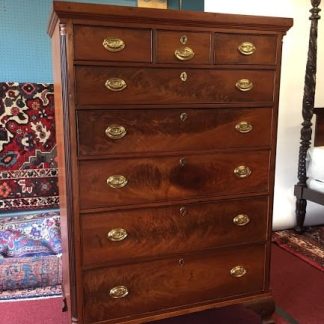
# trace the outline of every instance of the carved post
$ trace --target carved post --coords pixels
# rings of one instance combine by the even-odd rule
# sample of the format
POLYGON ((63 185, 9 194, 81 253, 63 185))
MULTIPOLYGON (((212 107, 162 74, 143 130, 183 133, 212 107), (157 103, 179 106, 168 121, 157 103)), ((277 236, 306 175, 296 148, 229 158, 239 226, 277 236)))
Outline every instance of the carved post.
MULTIPOLYGON (((321 0, 311 0, 312 9, 310 10, 311 14, 310 18, 311 22, 309 40, 308 55, 306 67, 302 112, 303 120, 300 139, 301 139, 299 152, 298 175, 298 181, 297 186, 302 195, 302 191, 306 186, 307 175, 306 174, 306 156, 311 143, 312 133, 312 123, 311 121, 313 116, 314 102, 316 83, 317 55, 317 44, 318 22, 320 18, 319 13, 321 10, 319 7, 321 0)), ((305 230, 303 226, 306 212, 307 201, 301 197, 297 197, 296 206, 296 212, 297 224, 295 228, 296 232, 301 233, 305 230)))

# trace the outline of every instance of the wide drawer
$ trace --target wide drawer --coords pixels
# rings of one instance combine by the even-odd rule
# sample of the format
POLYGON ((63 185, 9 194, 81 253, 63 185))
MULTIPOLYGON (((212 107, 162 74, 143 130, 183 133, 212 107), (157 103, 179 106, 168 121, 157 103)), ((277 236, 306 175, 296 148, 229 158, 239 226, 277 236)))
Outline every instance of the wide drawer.
POLYGON ((215 50, 215 64, 255 64, 274 65, 277 61, 277 37, 270 35, 233 34, 216 33, 214 38, 215 50))
POLYGON ((150 104, 191 103, 244 103, 249 102, 272 103, 275 77, 275 72, 268 70, 238 70, 184 69, 138 68, 100 67, 77 66, 76 71, 76 86, 77 102, 79 106, 92 105, 150 104))
POLYGON ((228 200, 209 203, 191 204, 152 208, 135 209, 93 214, 85 214, 81 216, 82 239, 82 259, 85 266, 135 259, 139 257, 150 257, 208 249, 220 246, 266 241, 268 205, 268 197, 252 197, 247 199, 228 200))
POLYGON ((151 49, 152 45, 151 34, 151 29, 135 29, 106 27, 100 27, 82 26, 78 25, 74 27, 74 58, 77 60, 94 60, 117 61, 142 62, 151 62, 151 49))
POLYGON ((257 245, 248 247, 238 247, 216 251, 203 255, 185 255, 163 260, 107 268, 84 272, 83 276, 85 319, 87 323, 91 323, 111 319, 172 308, 182 305, 190 305, 196 303, 202 303, 213 300, 221 300, 232 296, 249 295, 260 292, 264 289, 265 251, 265 245, 257 245))
POLYGON ((193 64, 211 64, 212 59, 211 54, 211 34, 207 32, 192 32, 170 31, 165 31, 159 30, 156 34, 156 63, 177 63, 184 64, 188 63, 193 64))
POLYGON ((209 150, 218 148, 264 146, 271 145, 271 130, 272 108, 258 108, 256 109, 213 109, 179 110, 175 109, 155 110, 81 110, 77 111, 78 125, 78 150, 80 156, 94 156, 142 152, 165 152, 178 151, 209 150))
POLYGON ((190 155, 168 157, 146 158, 137 158, 84 161, 79 161, 80 205, 82 209, 151 202, 198 197, 206 195, 223 195, 262 192, 268 191, 269 164, 270 151, 244 152, 231 152, 212 154, 190 155))

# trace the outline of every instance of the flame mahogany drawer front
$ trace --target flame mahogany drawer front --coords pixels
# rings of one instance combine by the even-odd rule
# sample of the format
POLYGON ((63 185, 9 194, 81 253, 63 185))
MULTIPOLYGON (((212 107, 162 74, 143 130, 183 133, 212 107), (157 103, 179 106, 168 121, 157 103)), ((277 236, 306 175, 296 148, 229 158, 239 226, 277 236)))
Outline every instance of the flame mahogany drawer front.
POLYGON ((265 249, 264 245, 247 246, 228 249, 222 249, 206 254, 181 255, 167 259, 119 266, 84 272, 83 278, 84 286, 84 304, 87 324, 108 319, 120 318, 132 314, 139 314, 177 306, 223 299, 229 296, 235 296, 261 292, 264 287, 265 249))
POLYGON ((211 45, 211 33, 203 32, 198 33, 188 32, 163 31, 159 30, 156 34, 156 63, 179 63, 188 64, 186 63, 195 64, 212 64, 211 45))
POLYGON ((161 152, 203 150, 232 147, 234 148, 264 146, 269 146, 271 142, 271 132, 272 108, 244 109, 220 109, 203 109, 189 110, 185 109, 143 110, 79 110, 77 113, 79 129, 78 128, 79 156, 109 155, 142 152, 161 152))
POLYGON ((237 103, 260 102, 272 103, 275 78, 274 70, 227 70, 195 69, 185 68, 181 69, 141 68, 100 67, 78 66, 75 73, 76 77, 76 91, 79 108, 88 105, 155 104, 200 103, 237 103))
POLYGON ((215 64, 257 64, 272 65, 276 64, 277 58, 277 38, 272 35, 260 35, 242 34, 238 34, 216 33, 214 40, 215 48, 214 52, 215 60, 215 64))
POLYGON ((154 208, 144 208, 93 214, 85 214, 81 216, 83 262, 85 266, 116 262, 124 262, 141 257, 153 257, 208 249, 222 246, 265 241, 266 235, 268 204, 268 197, 257 197, 253 199, 241 199, 220 201, 212 203, 188 204, 154 208))
POLYGON ((151 34, 152 34, 150 29, 137 29, 123 28, 80 26, 78 25, 74 27, 74 55, 76 60, 89 60, 131 62, 151 62, 152 58, 151 49, 152 45, 151 34))
POLYGON ((131 158, 106 160, 80 161, 79 171, 80 187, 80 209, 114 206, 119 205, 165 201, 167 200, 192 198, 207 195, 224 195, 250 193, 268 192, 269 161, 270 151, 244 151, 242 152, 229 152, 210 154, 184 155, 169 157, 145 158, 131 158))

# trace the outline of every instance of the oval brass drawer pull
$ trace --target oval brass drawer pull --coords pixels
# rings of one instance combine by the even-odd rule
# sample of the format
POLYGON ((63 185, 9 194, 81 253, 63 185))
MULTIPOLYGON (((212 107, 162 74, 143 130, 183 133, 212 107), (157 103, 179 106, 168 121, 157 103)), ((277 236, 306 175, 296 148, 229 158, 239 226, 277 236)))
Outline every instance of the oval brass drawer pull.
POLYGON ((126 128, 120 125, 115 124, 111 124, 113 125, 110 125, 106 128, 105 133, 108 137, 115 140, 123 138, 127 133, 127 132, 126 128))
POLYGON ((194 57, 195 54, 193 50, 189 47, 184 47, 182 48, 176 49, 174 55, 175 53, 176 58, 181 61, 185 61, 190 60, 194 57))
POLYGON ((112 188, 118 189, 119 188, 125 187, 127 185, 128 181, 123 175, 113 175, 107 178, 107 184, 112 188))
POLYGON ((121 51, 125 48, 126 44, 125 43, 122 39, 118 38, 110 37, 108 37, 104 39, 103 44, 104 48, 109 51, 112 52, 117 52, 121 51))
POLYGON ((245 178, 251 175, 252 172, 250 168, 246 166, 242 166, 244 165, 240 166, 239 166, 234 169, 234 174, 239 178, 245 178))
POLYGON ((110 78, 105 82, 105 86, 111 91, 113 91, 115 92, 124 90, 127 86, 126 82, 122 79, 118 78, 110 78))
POLYGON ((244 55, 251 55, 255 53, 256 49, 255 45, 253 43, 249 42, 242 42, 238 47, 239 52, 244 55))
POLYGON ((247 271, 243 266, 239 265, 237 266, 236 266, 230 270, 230 274, 234 277, 238 278, 244 276, 247 272, 247 271))
POLYGON ((241 79, 236 82, 236 88, 241 91, 244 92, 246 92, 252 90, 253 86, 253 82, 248 79, 241 79))
POLYGON ((250 123, 246 121, 243 121, 239 122, 239 123, 235 125, 235 129, 239 132, 245 134, 243 133, 248 133, 252 131, 253 129, 253 125, 250 123))
POLYGON ((123 286, 117 286, 110 289, 109 294, 111 297, 117 299, 126 297, 129 293, 127 287, 123 286))
POLYGON ((116 228, 111 230, 107 233, 107 237, 110 241, 114 241, 115 242, 124 240, 128 235, 127 231, 125 229, 121 228, 116 228))
POLYGON ((250 219, 248 215, 244 214, 240 214, 236 216, 233 219, 233 223, 238 226, 243 226, 247 225, 250 221, 250 219))

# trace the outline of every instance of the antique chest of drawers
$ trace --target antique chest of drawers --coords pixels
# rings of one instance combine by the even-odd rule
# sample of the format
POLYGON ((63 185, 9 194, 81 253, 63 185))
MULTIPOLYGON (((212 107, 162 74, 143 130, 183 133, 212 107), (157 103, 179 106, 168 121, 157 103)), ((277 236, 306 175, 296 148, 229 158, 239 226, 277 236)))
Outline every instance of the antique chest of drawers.
POLYGON ((140 323, 226 305, 243 304, 258 311, 267 318, 273 310, 269 281, 270 244, 282 38, 292 24, 292 19, 191 12, 58 2, 54 2, 49 28, 53 46, 58 151, 59 155, 61 217, 64 246, 64 291, 72 323, 140 323))

